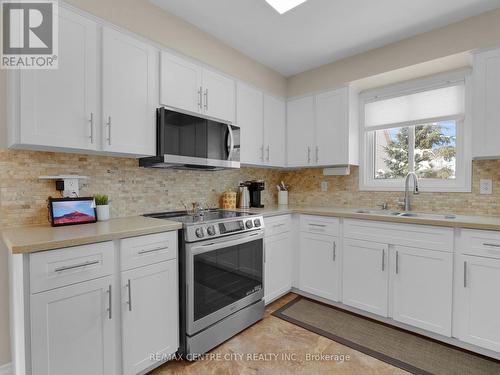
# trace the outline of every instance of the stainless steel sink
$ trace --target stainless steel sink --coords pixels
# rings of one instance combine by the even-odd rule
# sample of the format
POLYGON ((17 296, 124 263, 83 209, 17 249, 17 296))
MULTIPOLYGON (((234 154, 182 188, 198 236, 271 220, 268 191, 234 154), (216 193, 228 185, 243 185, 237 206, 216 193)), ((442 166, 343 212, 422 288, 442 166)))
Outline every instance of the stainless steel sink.
POLYGON ((404 217, 427 218, 430 219, 447 219, 449 220, 456 219, 456 216, 452 214, 433 214, 423 213, 403 212, 405 213, 401 213, 397 216, 404 217))
POLYGON ((400 212, 388 210, 376 209, 359 209, 354 212, 358 213, 367 214, 377 215, 392 216, 396 216, 400 215, 400 212))

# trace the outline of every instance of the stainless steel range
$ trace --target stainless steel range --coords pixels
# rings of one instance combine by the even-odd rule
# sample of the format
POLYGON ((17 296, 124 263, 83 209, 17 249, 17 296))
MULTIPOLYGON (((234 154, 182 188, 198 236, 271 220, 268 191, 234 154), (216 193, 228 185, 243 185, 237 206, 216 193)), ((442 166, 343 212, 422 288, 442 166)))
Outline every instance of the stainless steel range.
POLYGON ((181 352, 189 359, 196 359, 197 355, 203 354, 263 318, 264 311, 263 290, 263 252, 264 222, 262 216, 233 211, 211 210, 203 211, 198 215, 187 215, 185 211, 151 214, 145 216, 179 221, 183 223, 183 230, 179 232, 180 296, 180 330, 181 352))

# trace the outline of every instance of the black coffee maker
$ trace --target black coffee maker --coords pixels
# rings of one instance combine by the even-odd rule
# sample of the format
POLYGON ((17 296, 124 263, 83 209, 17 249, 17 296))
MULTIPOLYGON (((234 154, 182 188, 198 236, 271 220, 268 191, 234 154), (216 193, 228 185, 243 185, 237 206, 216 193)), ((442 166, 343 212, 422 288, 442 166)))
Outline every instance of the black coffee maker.
POLYGON ((256 180, 252 181, 248 181, 245 183, 248 187, 250 194, 250 207, 259 208, 263 208, 264 206, 261 202, 261 192, 266 189, 265 188, 265 182, 262 180, 256 180))

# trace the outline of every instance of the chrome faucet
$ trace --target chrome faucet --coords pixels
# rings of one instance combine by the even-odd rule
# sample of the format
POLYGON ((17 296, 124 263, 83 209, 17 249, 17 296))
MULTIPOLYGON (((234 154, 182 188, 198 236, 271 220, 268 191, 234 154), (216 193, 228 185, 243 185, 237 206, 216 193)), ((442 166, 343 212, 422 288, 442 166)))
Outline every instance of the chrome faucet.
POLYGON ((417 175, 413 172, 409 172, 406 176, 405 181, 405 187, 404 202, 402 202, 404 205, 404 210, 407 211, 411 211, 411 203, 409 191, 409 182, 411 176, 413 179, 414 186, 413 190, 413 194, 415 195, 419 194, 418 179, 417 175))

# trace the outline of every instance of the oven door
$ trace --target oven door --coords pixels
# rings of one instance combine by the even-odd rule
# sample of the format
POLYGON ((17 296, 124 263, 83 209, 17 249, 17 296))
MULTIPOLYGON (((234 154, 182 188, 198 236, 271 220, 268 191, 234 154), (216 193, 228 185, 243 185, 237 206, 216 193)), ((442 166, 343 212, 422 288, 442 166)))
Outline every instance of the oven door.
POLYGON ((229 315, 263 298, 263 231, 259 230, 254 232, 231 236, 211 241, 204 241, 190 244, 186 244, 186 278, 187 308, 187 335, 193 335, 229 315))

